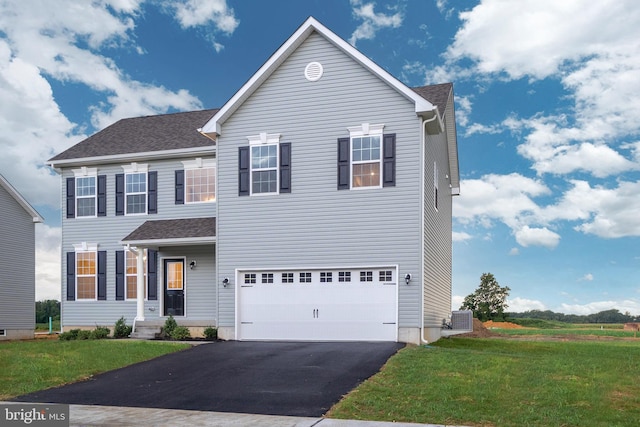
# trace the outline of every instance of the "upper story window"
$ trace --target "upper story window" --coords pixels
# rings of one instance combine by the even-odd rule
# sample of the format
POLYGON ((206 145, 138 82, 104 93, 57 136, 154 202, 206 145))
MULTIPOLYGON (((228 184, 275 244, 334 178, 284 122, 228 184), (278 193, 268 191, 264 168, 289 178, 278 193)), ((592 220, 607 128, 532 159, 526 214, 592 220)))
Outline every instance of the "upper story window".
POLYGON ((157 171, 148 171, 148 165, 144 164, 130 163, 132 164, 123 166, 124 174, 120 174, 116 175, 116 215, 134 215, 153 214, 157 213, 157 171))
POLYGON ((67 218, 80 217, 93 217, 106 215, 106 201, 105 197, 106 189, 106 176, 102 175, 98 176, 96 168, 92 168, 82 167, 83 168, 73 170, 74 178, 67 178, 67 201, 66 205, 67 211, 67 218))
POLYGON ((95 217, 97 209, 97 170, 94 168, 88 168, 84 167, 79 170, 74 170, 75 179, 76 211, 76 217, 95 217))
POLYGON ((383 134, 384 124, 375 125, 364 123, 362 125, 348 128, 350 134, 349 138, 338 138, 338 189, 354 189, 377 188, 395 186, 395 134, 383 134))
MULTIPOLYGON (((191 203, 212 202, 216 200, 216 167, 215 159, 208 159, 196 158, 195 160, 183 161, 184 169, 183 185, 184 203, 191 203)), ((181 184, 177 182, 181 179, 177 175, 176 179, 177 183, 176 189, 181 184)))
POLYGON ((258 135, 248 137, 250 146, 244 147, 239 147, 239 195, 275 194, 291 192, 291 143, 280 143, 280 134, 272 134, 262 133, 258 135))

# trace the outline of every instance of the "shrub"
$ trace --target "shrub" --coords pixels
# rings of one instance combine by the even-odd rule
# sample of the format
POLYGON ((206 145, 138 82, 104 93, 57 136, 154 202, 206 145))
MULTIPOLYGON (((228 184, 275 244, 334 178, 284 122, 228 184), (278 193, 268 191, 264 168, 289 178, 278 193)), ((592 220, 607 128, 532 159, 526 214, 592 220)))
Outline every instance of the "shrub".
POLYGON ((169 335, 172 339, 177 340, 182 340, 186 339, 191 338, 191 336, 188 328, 184 326, 176 326, 169 335))
POLYGON ((88 340, 92 338, 92 332, 87 330, 79 330, 76 338, 78 340, 88 340))
POLYGON ((76 340, 80 331, 80 329, 73 329, 66 332, 62 333, 58 335, 59 340, 76 340))
POLYGON ((115 324, 113 336, 115 338, 125 338, 129 336, 131 334, 132 330, 132 326, 128 326, 126 323, 126 319, 122 316, 115 324))
POLYGON ((218 336, 218 329, 211 326, 210 326, 206 328, 205 328, 203 332, 206 339, 206 340, 213 341, 217 340, 218 336))
POLYGON ((173 332, 178 326, 178 322, 174 319, 172 315, 168 315, 170 316, 165 321, 161 331, 160 332, 160 337, 164 339, 173 338, 173 332))
POLYGON ((91 339, 103 339, 108 338, 110 332, 109 328, 100 326, 96 326, 96 328, 92 331, 91 332, 91 339))

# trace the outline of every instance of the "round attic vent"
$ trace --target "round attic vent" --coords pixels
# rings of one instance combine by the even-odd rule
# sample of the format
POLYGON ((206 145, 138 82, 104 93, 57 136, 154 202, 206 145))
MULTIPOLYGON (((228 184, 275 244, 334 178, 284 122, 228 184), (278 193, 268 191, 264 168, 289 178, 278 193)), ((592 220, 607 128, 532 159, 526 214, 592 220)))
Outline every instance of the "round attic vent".
POLYGON ((305 68, 304 74, 306 79, 309 81, 317 81, 322 77, 323 73, 323 66, 318 62, 310 62, 305 68))

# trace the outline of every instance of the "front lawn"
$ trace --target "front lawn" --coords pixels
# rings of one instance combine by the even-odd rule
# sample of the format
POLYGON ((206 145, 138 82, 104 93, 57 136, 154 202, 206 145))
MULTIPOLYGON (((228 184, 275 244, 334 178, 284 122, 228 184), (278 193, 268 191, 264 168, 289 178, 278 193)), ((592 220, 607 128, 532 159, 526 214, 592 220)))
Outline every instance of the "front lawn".
POLYGON ((169 353, 189 348, 189 345, 164 342, 112 340, 63 341, 43 340, 13 341, 0 343, 0 400, 6 400, 24 394, 85 379, 93 375, 157 357, 169 353))
POLYGON ((402 350, 388 362, 382 371, 363 384, 332 408, 328 417, 337 418, 483 426, 636 426, 640 416, 640 341, 590 341, 546 342, 505 339, 450 338, 441 340, 428 347, 409 347, 402 350))

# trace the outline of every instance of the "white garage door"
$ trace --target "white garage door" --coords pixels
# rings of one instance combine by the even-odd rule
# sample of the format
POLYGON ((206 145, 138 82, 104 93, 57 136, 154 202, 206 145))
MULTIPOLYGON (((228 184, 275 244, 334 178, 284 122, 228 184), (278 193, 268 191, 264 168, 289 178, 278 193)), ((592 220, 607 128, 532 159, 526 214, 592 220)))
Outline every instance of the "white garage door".
POLYGON ((397 341, 397 267, 352 269, 318 270, 240 271, 237 275, 237 314, 236 323, 237 339, 242 340, 382 341, 397 341))

